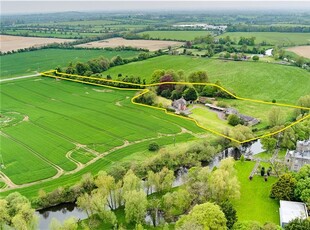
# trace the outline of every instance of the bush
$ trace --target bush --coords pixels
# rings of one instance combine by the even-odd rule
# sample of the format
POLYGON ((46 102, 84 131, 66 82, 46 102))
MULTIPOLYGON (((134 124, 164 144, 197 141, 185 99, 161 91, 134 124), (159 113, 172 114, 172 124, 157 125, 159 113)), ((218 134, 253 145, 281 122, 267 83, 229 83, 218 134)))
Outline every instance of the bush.
POLYGON ((233 126, 235 126, 241 123, 241 122, 240 118, 236 115, 234 114, 230 114, 228 117, 228 124, 229 124, 233 126))
POLYGON ((149 145, 148 150, 151 151, 158 151, 159 150, 159 146, 158 143, 154 142, 151 142, 149 145))
POLYGON ((254 61, 258 61, 259 60, 259 56, 255 55, 252 57, 253 62, 254 61))

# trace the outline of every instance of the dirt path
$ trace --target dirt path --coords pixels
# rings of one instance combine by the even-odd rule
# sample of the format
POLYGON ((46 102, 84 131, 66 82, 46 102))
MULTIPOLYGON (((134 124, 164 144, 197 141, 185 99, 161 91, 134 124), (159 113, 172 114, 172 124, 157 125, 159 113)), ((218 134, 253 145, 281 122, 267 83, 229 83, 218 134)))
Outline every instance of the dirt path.
POLYGON ((0 79, 0 83, 3 82, 11 81, 16 80, 27 78, 31 78, 33 77, 40 76, 40 73, 38 73, 34 74, 25 76, 21 76, 10 78, 0 79))
POLYGON ((15 188, 17 185, 12 182, 4 173, 0 171, 0 176, 5 184, 6 184, 7 187, 5 188, 15 188))

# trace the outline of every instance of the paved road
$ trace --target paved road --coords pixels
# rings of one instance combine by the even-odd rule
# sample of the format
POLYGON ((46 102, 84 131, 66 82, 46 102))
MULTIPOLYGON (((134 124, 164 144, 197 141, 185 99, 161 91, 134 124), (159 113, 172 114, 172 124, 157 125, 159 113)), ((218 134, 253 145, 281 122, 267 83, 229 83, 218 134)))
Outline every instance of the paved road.
POLYGON ((24 76, 15 77, 11 78, 1 79, 0 82, 3 82, 16 80, 21 79, 34 77, 39 76, 41 75, 38 73, 37 73, 35 74, 24 76))

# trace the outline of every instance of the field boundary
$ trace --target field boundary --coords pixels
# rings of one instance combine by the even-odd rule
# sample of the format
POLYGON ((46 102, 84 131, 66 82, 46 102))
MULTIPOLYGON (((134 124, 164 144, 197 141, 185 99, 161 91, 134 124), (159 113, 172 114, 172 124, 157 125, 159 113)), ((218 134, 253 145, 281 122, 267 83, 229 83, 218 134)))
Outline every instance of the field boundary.
POLYGON ((241 144, 256 140, 262 138, 269 137, 273 135, 277 134, 289 128, 306 119, 310 118, 310 114, 305 116, 285 127, 274 132, 266 134, 256 137, 241 141, 235 139, 212 129, 203 126, 198 123, 196 119, 175 114, 167 111, 167 109, 135 102, 134 100, 143 95, 149 92, 150 90, 144 87, 149 87, 163 85, 171 84, 176 85, 189 85, 212 86, 218 88, 231 96, 236 99, 244 101, 248 101, 263 104, 273 105, 277 106, 293 108, 297 109, 310 110, 310 108, 301 106, 281 103, 276 103, 260 100, 240 97, 232 93, 223 87, 213 83, 207 83, 185 82, 166 82, 147 84, 140 84, 121 81, 92 77, 83 76, 74 74, 70 74, 59 72, 56 70, 49 70, 51 71, 42 72, 41 76, 51 77, 52 78, 66 80, 81 83, 122 90, 143 91, 131 98, 131 103, 137 105, 159 110, 164 111, 166 114, 191 121, 195 123, 198 127, 222 137, 226 138, 239 144, 241 144), (108 85, 104 85, 92 82, 90 82, 53 75, 53 73, 60 75, 75 77, 85 79, 94 80, 111 83, 116 83, 120 84, 133 86, 142 88, 127 88, 108 85))

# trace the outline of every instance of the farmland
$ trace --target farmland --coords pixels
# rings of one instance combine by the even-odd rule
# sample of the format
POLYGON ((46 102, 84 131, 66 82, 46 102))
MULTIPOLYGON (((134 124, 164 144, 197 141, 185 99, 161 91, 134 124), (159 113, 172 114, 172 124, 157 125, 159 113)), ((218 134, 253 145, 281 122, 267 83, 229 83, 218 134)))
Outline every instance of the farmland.
POLYGON ((14 51, 19 49, 28 48, 34 46, 36 47, 41 46, 52 43, 63 43, 73 41, 75 40, 68 39, 64 39, 44 38, 26 37, 14 36, 0 35, 1 48, 0 49, 1 52, 5 52, 14 50, 14 51))
POLYGON ((297 47, 292 47, 285 49, 287 50, 295 53, 300 56, 307 58, 310 58, 310 46, 295 46, 297 47))
MULTIPOLYGON (((12 83, 4 83, 1 88, 2 100, 1 110, 8 116, 12 112, 18 113, 27 118, 15 125, 3 127, 1 139, 2 143, 1 148, 4 163, 7 167, 2 171, 16 184, 22 184, 44 179, 53 176, 57 177, 78 167, 75 161, 85 164, 96 156, 99 163, 89 166, 94 167, 110 162, 106 157, 102 159, 98 156, 118 146, 133 148, 132 155, 142 151, 141 146, 137 152, 135 141, 142 141, 144 147, 149 140, 159 138, 161 143, 171 143, 171 138, 178 133, 177 141, 182 141, 194 138, 189 134, 181 134, 181 127, 196 133, 203 131, 191 122, 165 115, 162 111, 139 107, 130 103, 130 99, 134 94, 133 92, 114 90, 100 90, 95 87, 43 78, 16 81, 12 83), (161 133, 162 138, 157 137, 161 133), (30 162, 36 162, 33 166, 30 162), (71 156, 67 156, 72 151, 71 156), (70 160, 71 157, 75 160, 70 160)), ((127 155, 123 156, 126 160, 130 154, 124 150, 119 150, 127 155)), ((98 172, 98 168, 93 171, 98 172)))
POLYGON ((219 37, 223 37, 230 36, 230 38, 237 41, 242 37, 256 37, 255 42, 256 44, 264 42, 267 42, 268 44, 277 45, 291 46, 294 45, 301 45, 310 44, 310 33, 290 33, 268 32, 228 32, 219 36, 219 37))
POLYGON ((167 70, 171 69, 178 70, 184 70, 186 75, 195 71, 202 70, 206 71, 211 82, 220 81, 223 87, 232 91, 239 96, 269 101, 275 99, 279 102, 286 103, 295 104, 300 96, 307 95, 310 91, 310 74, 305 70, 290 66, 286 66, 261 62, 257 63, 251 62, 238 62, 214 59, 210 59, 182 56, 162 56, 149 59, 144 61, 132 63, 111 68, 103 74, 110 74, 112 78, 116 78, 118 74, 138 76, 149 81, 154 70, 163 69, 167 70))
POLYGON ((19 53, 12 54, 0 57, 1 61, 1 65, 0 74, 1 78, 6 78, 24 75, 32 74, 36 72, 44 71, 55 68, 58 66, 67 66, 71 62, 76 63, 74 62, 82 61, 84 62, 96 57, 103 56, 109 59, 113 57, 118 55, 124 58, 135 57, 140 52, 134 51, 118 51, 96 50, 53 49, 44 49, 35 51, 19 53))
POLYGON ((155 51, 159 49, 167 49, 169 45, 170 46, 174 47, 175 46, 180 46, 184 43, 179 42, 167 41, 163 41, 143 40, 128 40, 121 38, 110 38, 112 39, 108 39, 84 44, 77 45, 76 47, 77 47, 100 48, 111 47, 113 48, 121 46, 129 46, 139 48, 147 49, 151 51, 155 51))
POLYGON ((204 31, 145 31, 138 34, 141 34, 139 35, 147 34, 151 37, 149 38, 157 39, 176 40, 190 41, 197 37, 205 36, 209 34, 210 34, 210 32, 204 31))

